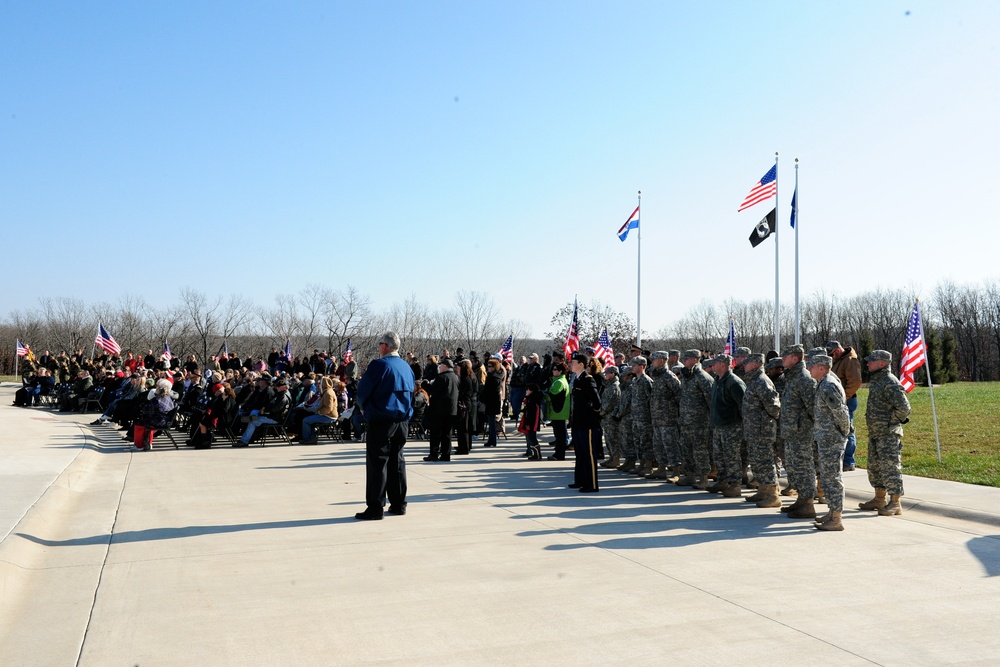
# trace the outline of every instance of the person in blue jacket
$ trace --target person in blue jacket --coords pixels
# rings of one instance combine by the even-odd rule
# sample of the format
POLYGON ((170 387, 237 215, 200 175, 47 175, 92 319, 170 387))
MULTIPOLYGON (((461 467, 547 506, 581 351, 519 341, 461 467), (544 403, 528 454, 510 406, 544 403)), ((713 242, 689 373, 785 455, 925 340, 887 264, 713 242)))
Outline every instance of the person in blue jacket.
POLYGON ((385 332, 378 342, 380 358, 372 361, 357 386, 356 403, 366 422, 366 510, 355 515, 357 520, 382 520, 386 496, 390 504, 388 511, 393 514, 402 515, 406 513, 406 492, 407 488, 403 448, 406 442, 409 421, 413 413, 414 376, 406 361, 399 356, 400 341, 397 333, 385 332))

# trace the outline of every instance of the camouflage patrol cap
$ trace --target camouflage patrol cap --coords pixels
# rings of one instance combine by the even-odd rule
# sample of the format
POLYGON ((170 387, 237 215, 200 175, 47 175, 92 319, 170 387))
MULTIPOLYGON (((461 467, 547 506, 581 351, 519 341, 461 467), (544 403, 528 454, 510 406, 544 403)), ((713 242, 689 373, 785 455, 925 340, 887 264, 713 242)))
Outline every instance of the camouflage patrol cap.
POLYGON ((828 351, 832 351, 837 349, 841 347, 840 341, 835 340, 828 340, 825 346, 828 351))
POLYGON ((630 362, 630 366, 636 366, 634 365, 644 366, 644 367, 648 365, 646 358, 640 355, 641 356, 636 356, 632 358, 630 362))
POLYGON ((782 350, 781 355, 782 357, 792 355, 799 356, 800 358, 804 356, 804 349, 802 345, 798 344, 794 344, 786 347, 782 350))
POLYGON ((722 353, 723 354, 718 354, 714 357, 710 359, 710 364, 722 363, 728 366, 732 366, 732 358, 730 355, 722 353))
POLYGON ((670 349, 672 350, 668 350, 668 356, 680 356, 680 351, 676 349, 670 349))
POLYGON ((783 362, 781 357, 774 357, 766 362, 765 366, 765 370, 769 370, 777 368, 783 368, 783 362))
POLYGON ((833 361, 832 357, 825 354, 816 354, 809 359, 806 364, 807 366, 811 367, 816 365, 820 365, 828 367, 828 368, 832 366, 833 361))
POLYGON ((666 360, 669 356, 668 352, 664 351, 655 351, 650 355, 650 360, 661 359, 666 360))
POLYGON ((807 360, 811 359, 817 355, 825 355, 827 350, 823 347, 814 347, 807 351, 804 357, 807 360))
POLYGON ((603 374, 608 375, 620 375, 619 368, 613 365, 609 365, 603 369, 603 374))
POLYGON ((764 364, 765 359, 763 353, 753 353, 748 355, 744 363, 746 364, 749 363, 764 364))
POLYGON ((869 355, 864 358, 866 362, 875 361, 879 361, 892 362, 892 354, 885 350, 873 350, 869 355))
POLYGON ((681 357, 683 359, 701 359, 701 352, 696 349, 690 349, 685 351, 681 357))
POLYGON ((710 369, 710 368, 714 362, 714 358, 709 358, 702 361, 701 362, 701 367, 706 370, 710 369))
POLYGON ((745 357, 750 356, 752 352, 749 347, 737 347, 733 355, 735 357, 745 357))

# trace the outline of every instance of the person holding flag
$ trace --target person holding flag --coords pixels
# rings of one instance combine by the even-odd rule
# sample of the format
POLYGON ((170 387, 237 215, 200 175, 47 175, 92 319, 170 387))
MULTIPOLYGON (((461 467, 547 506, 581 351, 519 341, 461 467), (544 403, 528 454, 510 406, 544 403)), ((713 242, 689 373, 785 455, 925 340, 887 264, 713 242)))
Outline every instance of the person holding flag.
POLYGON ((881 516, 894 516, 902 514, 900 502, 903 492, 901 465, 901 456, 903 424, 907 423, 911 408, 904 388, 891 371, 892 354, 885 350, 875 350, 865 358, 869 372, 869 394, 866 409, 866 420, 869 436, 868 477, 876 495, 870 500, 858 506, 864 510, 877 510, 881 516), (891 501, 886 501, 887 492, 891 501))

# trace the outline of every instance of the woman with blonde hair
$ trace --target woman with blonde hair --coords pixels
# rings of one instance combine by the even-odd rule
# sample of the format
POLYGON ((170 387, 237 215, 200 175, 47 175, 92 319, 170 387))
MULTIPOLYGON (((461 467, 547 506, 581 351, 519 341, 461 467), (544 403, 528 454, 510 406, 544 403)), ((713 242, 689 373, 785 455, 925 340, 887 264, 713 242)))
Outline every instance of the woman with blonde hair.
POLYGON ((313 425, 321 423, 333 423, 339 417, 337 395, 334 389, 334 378, 330 376, 323 376, 320 391, 320 403, 315 414, 305 418, 302 422, 302 438, 299 444, 316 444, 317 440, 314 434, 313 425))

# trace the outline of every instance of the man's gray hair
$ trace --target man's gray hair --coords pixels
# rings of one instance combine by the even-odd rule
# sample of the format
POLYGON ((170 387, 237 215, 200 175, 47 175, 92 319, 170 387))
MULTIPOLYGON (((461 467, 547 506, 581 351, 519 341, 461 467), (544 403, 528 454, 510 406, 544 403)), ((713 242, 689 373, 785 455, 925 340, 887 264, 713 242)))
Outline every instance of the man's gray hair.
POLYGON ((400 347, 400 340, 398 335, 395 332, 389 331, 382 335, 378 342, 386 344, 392 352, 398 351, 400 347))

